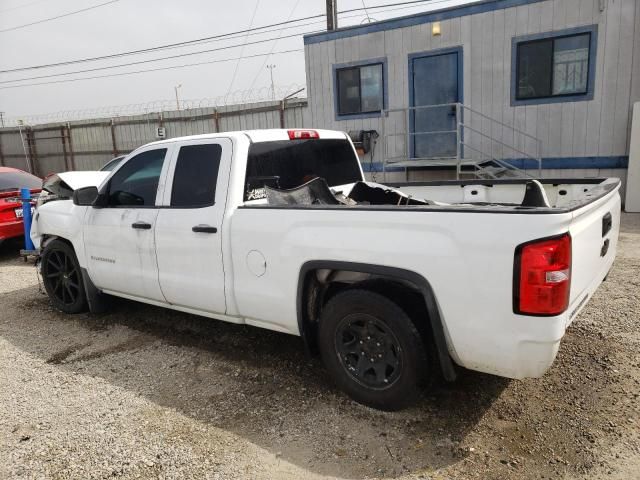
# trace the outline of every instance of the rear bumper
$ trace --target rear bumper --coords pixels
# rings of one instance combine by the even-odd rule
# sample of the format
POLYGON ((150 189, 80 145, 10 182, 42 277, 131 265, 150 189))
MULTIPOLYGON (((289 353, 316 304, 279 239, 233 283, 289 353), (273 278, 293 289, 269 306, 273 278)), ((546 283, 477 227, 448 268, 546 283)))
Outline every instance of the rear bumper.
POLYGON ((500 331, 484 332, 484 338, 470 338, 466 348, 460 348, 456 345, 459 356, 456 360, 460 365, 468 369, 503 377, 516 379, 535 378, 542 376, 554 362, 562 339, 565 333, 565 327, 568 315, 564 314, 556 317, 532 317, 513 314, 505 324, 510 322, 511 328, 500 331))
POLYGON ((512 336, 501 336, 494 341, 494 350, 483 355, 482 362, 476 365, 464 365, 468 368, 504 377, 518 379, 541 377, 552 365, 557 355, 561 341, 565 333, 565 327, 568 315, 566 313, 556 317, 532 317, 515 315, 512 320, 519 324, 518 333, 512 332, 512 336))
POLYGON ((504 375, 513 378, 519 379, 530 378, 538 378, 545 374, 555 360, 559 349, 561 339, 557 339, 559 340, 542 342, 538 341, 521 341, 517 347, 517 352, 514 364, 516 369, 508 375, 504 375))
POLYGON ((504 356, 498 367, 486 372, 516 379, 541 377, 552 365, 557 355, 561 341, 567 329, 586 305, 610 271, 615 255, 613 251, 610 259, 592 281, 586 290, 578 294, 564 314, 554 317, 535 317, 517 316, 521 327, 520 334, 517 341, 511 346, 504 344, 504 356))
POLYGON ((18 221, 4 223, 0 224, 0 241, 12 238, 20 237, 24 235, 24 226, 22 220, 16 220, 18 221))

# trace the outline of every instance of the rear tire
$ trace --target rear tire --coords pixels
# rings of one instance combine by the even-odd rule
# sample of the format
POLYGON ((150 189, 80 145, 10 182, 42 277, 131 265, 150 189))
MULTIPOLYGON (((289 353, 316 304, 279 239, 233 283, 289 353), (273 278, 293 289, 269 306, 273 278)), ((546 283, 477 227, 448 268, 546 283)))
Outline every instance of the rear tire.
POLYGON ((318 344, 324 364, 338 387, 359 403, 375 408, 389 411, 398 410, 412 403, 417 397, 420 384, 428 370, 427 356, 420 334, 408 315, 395 303, 382 295, 366 290, 354 289, 339 293, 328 302, 322 311, 318 334, 318 344))
POLYGON ((46 246, 42 256, 42 276, 45 289, 54 307, 66 313, 73 314, 87 311, 87 302, 81 269, 73 248, 68 244, 59 240, 53 240, 46 246))

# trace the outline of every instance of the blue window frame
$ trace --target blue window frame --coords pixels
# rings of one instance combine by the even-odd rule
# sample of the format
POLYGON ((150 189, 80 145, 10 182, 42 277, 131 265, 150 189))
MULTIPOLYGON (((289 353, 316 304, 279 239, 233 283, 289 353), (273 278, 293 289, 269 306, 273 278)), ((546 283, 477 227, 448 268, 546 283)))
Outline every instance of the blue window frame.
POLYGON ((597 25, 512 38, 511 105, 520 105, 581 101, 594 99, 595 62, 597 39, 597 25))
POLYGON ((343 120, 359 118, 379 117, 383 109, 387 108, 387 71, 386 58, 380 58, 336 65, 333 66, 334 102, 336 120, 343 120))

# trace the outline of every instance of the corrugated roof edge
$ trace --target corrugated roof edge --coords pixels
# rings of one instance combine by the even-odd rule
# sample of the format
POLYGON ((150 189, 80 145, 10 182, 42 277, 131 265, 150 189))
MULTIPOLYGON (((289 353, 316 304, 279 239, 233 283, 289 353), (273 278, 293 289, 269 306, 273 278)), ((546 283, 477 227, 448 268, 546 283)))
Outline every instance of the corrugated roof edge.
POLYGON ((346 27, 341 29, 304 36, 304 44, 307 45, 372 33, 406 27, 465 16, 541 2, 547 0, 482 0, 477 2, 449 7, 422 13, 375 22, 369 24, 346 27))

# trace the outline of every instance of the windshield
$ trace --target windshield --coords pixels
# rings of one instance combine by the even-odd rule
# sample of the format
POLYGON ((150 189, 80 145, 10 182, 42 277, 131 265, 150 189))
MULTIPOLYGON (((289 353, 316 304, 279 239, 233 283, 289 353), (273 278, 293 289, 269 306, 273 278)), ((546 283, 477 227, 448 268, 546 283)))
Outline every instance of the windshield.
POLYGON ((2 171, 0 168, 0 192, 5 191, 11 191, 18 190, 22 188, 36 189, 40 189, 43 181, 39 178, 26 172, 14 170, 6 171, 2 171))
POLYGON ((330 187, 352 183, 362 180, 362 176, 356 156, 349 142, 342 139, 304 139, 253 143, 249 149, 246 177, 245 192, 245 201, 262 198, 266 195, 263 187, 267 185, 279 189, 291 189, 303 184, 317 177, 324 178, 330 187))

